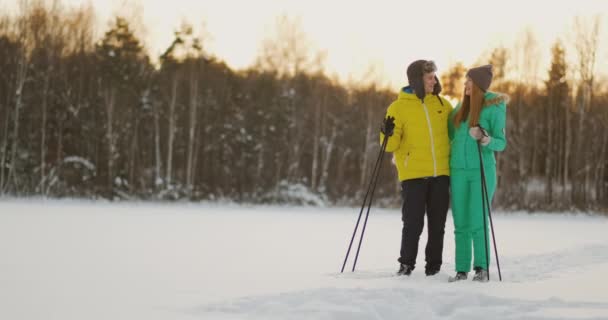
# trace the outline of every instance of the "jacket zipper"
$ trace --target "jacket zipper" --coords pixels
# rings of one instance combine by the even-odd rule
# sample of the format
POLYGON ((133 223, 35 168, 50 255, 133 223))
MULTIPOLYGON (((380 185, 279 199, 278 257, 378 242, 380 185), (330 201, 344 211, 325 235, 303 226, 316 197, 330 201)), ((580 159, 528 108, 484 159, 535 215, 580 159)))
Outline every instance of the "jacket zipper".
MULTIPOLYGON (((469 137, 468 130, 465 130, 464 143, 464 168, 467 169, 468 169, 467 160, 467 150, 469 142, 469 137)), ((466 128, 469 128, 468 121, 466 123, 466 128)), ((463 123, 460 124, 463 125, 463 123)))
POLYGON ((435 147, 434 143, 432 127, 431 128, 431 123, 427 107, 425 103, 423 101, 423 105, 426 116, 430 136, 431 148, 433 160, 433 177, 437 177, 437 169, 435 151, 435 147))

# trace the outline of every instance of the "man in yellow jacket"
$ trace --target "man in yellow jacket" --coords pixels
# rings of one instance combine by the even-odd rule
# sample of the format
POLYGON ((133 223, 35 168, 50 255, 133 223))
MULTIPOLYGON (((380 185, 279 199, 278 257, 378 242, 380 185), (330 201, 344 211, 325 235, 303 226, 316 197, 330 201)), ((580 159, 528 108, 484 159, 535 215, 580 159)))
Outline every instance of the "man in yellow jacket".
POLYGON ((428 221, 428 238, 425 252, 426 256, 425 270, 427 277, 439 273, 442 263, 443 243, 445 224, 449 202, 449 167, 450 145, 448 134, 448 117, 453 108, 447 100, 440 96, 441 86, 436 76, 436 67, 433 61, 417 60, 409 65, 407 71, 409 86, 403 88, 398 97, 388 108, 385 120, 380 137, 382 142, 385 134, 389 136, 385 152, 394 152, 393 160, 397 168, 403 201, 402 214, 403 227, 399 263, 398 275, 410 275, 415 268, 419 239, 424 226, 425 213, 428 221))

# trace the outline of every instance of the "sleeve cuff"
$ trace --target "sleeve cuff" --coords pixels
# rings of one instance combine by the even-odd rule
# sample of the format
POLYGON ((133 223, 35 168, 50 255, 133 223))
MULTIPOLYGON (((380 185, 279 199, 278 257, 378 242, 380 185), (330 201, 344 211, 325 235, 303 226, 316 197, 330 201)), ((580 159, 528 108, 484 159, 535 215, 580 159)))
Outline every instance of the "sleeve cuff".
POLYGON ((490 139, 492 138, 488 136, 486 141, 484 143, 482 140, 481 144, 483 147, 484 145, 484 147, 489 145, 492 139, 490 139))

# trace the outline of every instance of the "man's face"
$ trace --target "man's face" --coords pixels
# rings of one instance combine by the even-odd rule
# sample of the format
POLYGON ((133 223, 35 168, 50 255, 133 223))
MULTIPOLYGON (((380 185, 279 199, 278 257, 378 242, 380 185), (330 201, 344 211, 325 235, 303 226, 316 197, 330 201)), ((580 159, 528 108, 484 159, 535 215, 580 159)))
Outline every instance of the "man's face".
POLYGON ((435 71, 430 73, 425 73, 423 76, 423 80, 426 94, 430 94, 433 93, 434 87, 437 82, 435 79, 436 77, 435 71))

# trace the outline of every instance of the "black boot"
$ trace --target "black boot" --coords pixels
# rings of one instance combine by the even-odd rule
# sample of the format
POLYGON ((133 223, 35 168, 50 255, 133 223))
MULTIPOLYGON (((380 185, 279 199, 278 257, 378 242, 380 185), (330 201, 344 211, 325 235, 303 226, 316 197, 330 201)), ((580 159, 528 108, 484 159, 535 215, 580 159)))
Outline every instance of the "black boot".
POLYGON ((430 269, 426 269, 425 272, 426 276, 433 276, 437 274, 438 272, 439 274, 440 269, 434 268, 428 268, 430 269))
POLYGON ((397 275, 404 275, 409 276, 414 269, 414 268, 415 267, 404 264, 400 264, 400 267, 397 273, 397 275))

